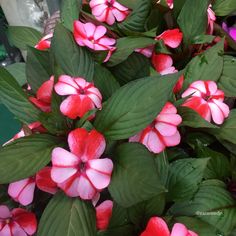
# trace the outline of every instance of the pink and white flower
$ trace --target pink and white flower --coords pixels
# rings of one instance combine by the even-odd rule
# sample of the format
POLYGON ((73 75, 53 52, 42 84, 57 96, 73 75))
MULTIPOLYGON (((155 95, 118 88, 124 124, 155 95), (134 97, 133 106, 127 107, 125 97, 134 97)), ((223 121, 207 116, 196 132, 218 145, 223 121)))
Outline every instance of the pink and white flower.
POLYGON ((31 235, 35 234, 37 227, 37 222, 36 218, 34 214, 25 210, 21 208, 16 208, 11 211, 10 211, 8 207, 4 205, 0 205, 0 235, 3 236, 24 236, 31 235))
POLYGON ((37 187, 42 191, 52 194, 55 194, 57 192, 58 188, 56 183, 52 180, 51 175, 51 170, 52 168, 48 166, 47 166, 42 169, 36 174, 36 179, 35 177, 37 187))
POLYGON ((207 33, 209 34, 213 34, 214 28, 214 22, 216 21, 216 17, 214 11, 211 9, 212 5, 210 4, 207 11, 208 17, 208 28, 207 33))
POLYGON ((8 193, 15 201, 20 203, 21 205, 26 206, 32 203, 34 195, 35 185, 35 178, 31 177, 22 180, 11 183, 8 188, 8 193))
POLYGON ((54 76, 50 76, 52 77, 47 81, 42 84, 38 90, 36 94, 36 98, 34 97, 29 97, 29 100, 37 107, 44 112, 50 112, 51 110, 51 99, 53 90, 54 80, 54 76))
POLYGON ((74 197, 78 196, 83 199, 92 199, 96 196, 97 192, 99 192, 105 188, 109 185, 113 168, 113 164, 111 160, 107 158, 99 159, 105 149, 106 144, 103 135, 95 130, 93 130, 90 132, 82 128, 77 128, 69 133, 68 140, 69 147, 71 152, 59 147, 55 148, 52 153, 52 166, 51 177, 65 193, 69 196, 74 197))
POLYGON ((225 118, 229 117, 229 109, 228 105, 224 103, 224 93, 221 89, 220 91, 217 87, 217 84, 213 81, 194 81, 189 87, 182 95, 183 98, 188 96, 192 96, 186 100, 182 106, 188 107, 194 110, 201 116, 210 123, 212 119, 216 124, 218 124, 219 125, 223 123, 225 118))
POLYGON ((87 23, 83 24, 82 22, 78 21, 74 21, 74 32, 73 32, 76 43, 81 46, 85 46, 96 51, 108 51, 108 54, 104 62, 108 61, 112 53, 116 48, 114 46, 116 42, 116 40, 112 38, 110 38, 104 35, 108 32, 107 31, 106 27, 102 26, 101 25, 97 26, 92 23, 87 23))
POLYGON ((158 217, 152 217, 149 221, 145 230, 140 236, 197 236, 199 235, 190 230, 188 230, 184 224, 178 223, 174 224, 174 225, 171 232, 169 231, 168 226, 164 220, 162 218, 158 217))
POLYGON ((50 48, 51 44, 51 40, 53 36, 53 33, 51 33, 47 35, 42 38, 35 46, 36 49, 41 50, 45 50, 50 48))
POLYGON ((98 206, 96 208, 96 221, 97 229, 100 230, 106 230, 109 224, 111 216, 112 216, 113 202, 111 200, 107 200, 103 202, 98 206))
POLYGON ((169 102, 168 101, 160 113, 153 122, 149 126, 139 133, 128 140, 131 142, 139 142, 146 146, 151 152, 158 153, 162 152, 166 147, 168 147, 175 146, 179 144, 181 139, 180 134, 177 128, 178 125, 182 122, 182 118, 177 114, 177 110, 174 105, 169 102))
POLYGON ((78 78, 73 78, 67 75, 61 75, 58 80, 58 81, 55 85, 55 89, 56 93, 62 96, 65 96, 70 95, 61 103, 60 108, 61 112, 66 116, 72 119, 74 119, 78 117, 83 117, 88 111, 93 109, 96 108, 101 109, 102 105, 102 96, 98 89, 95 87, 93 83, 86 82, 83 78, 77 77, 78 78))
POLYGON ((115 0, 91 0, 89 4, 92 10, 92 13, 98 21, 102 22, 106 22, 107 24, 112 25, 116 22, 114 21, 122 22, 128 16, 129 12, 130 12, 128 8, 122 5, 115 0))
POLYGON ((173 10, 174 5, 174 1, 172 0, 166 0, 167 4, 171 10, 172 8, 173 10))

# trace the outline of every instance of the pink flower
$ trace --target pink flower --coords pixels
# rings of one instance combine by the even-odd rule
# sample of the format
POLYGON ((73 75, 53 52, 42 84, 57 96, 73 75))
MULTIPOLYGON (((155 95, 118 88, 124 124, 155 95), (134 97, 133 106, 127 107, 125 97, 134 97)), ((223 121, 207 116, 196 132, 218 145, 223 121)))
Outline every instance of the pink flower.
POLYGON ((47 35, 42 38, 35 46, 36 49, 41 50, 45 50, 50 48, 51 44, 51 38, 53 37, 53 33, 51 33, 47 35))
POLYGON ((102 96, 98 89, 94 87, 93 83, 86 82, 83 78, 73 78, 69 76, 65 75, 61 75, 63 76, 60 76, 58 81, 55 85, 55 89, 56 93, 62 96, 70 95, 61 103, 60 109, 62 113, 72 119, 74 119, 78 117, 83 117, 88 111, 93 109, 97 107, 100 110, 102 106, 101 101, 102 103, 102 96))
POLYGON ((31 235, 35 234, 37 227, 37 222, 36 218, 34 214, 25 210, 21 208, 16 208, 11 211, 9 210, 7 206, 3 205, 0 205, 0 235, 3 236, 24 236, 31 235))
POLYGON ((171 10, 172 8, 173 10, 174 5, 174 1, 172 0, 166 0, 167 4, 171 10))
POLYGON ((166 223, 162 218, 158 217, 152 217, 149 221, 145 230, 140 236, 199 236, 196 233, 187 229, 186 226, 180 223, 176 223, 173 227, 171 233, 170 232, 166 223))
POLYGON ((183 87, 184 79, 184 75, 181 75, 175 86, 173 90, 173 94, 174 92, 175 94, 181 91, 182 87, 183 87))
POLYGON ((86 46, 96 51, 108 51, 108 53, 107 57, 104 62, 108 61, 112 53, 116 48, 113 46, 116 42, 116 40, 112 38, 105 36, 107 29, 103 26, 97 26, 92 23, 87 23, 83 24, 83 23, 79 21, 75 21, 74 24, 74 32, 73 32, 75 40, 79 46, 86 46))
POLYGON ((107 200, 103 202, 98 206, 96 208, 96 219, 97 229, 100 230, 106 230, 109 224, 111 216, 112 216, 113 202, 111 200, 107 200))
POLYGON ((68 137, 68 141, 69 147, 71 152, 59 147, 55 148, 52 153, 52 168, 51 175, 52 179, 56 182, 61 189, 63 189, 68 196, 75 197, 79 196, 83 199, 93 199, 97 193, 108 186, 110 182, 113 165, 112 161, 108 158, 100 159, 99 158, 105 150, 105 140, 102 134, 101 134, 95 130, 89 132, 81 127, 70 132, 68 137))
POLYGON ((35 187, 35 180, 33 177, 29 177, 31 178, 28 178, 9 184, 8 190, 8 194, 17 202, 18 202, 24 206, 31 204, 33 200, 35 187))
POLYGON ((225 121, 223 120, 228 117, 230 111, 228 105, 227 105, 223 102, 224 100, 224 93, 222 90, 218 90, 217 85, 214 81, 194 81, 189 87, 182 95, 183 98, 188 96, 192 96, 186 100, 183 105, 184 106, 188 107, 194 110, 206 120, 210 122, 212 118, 213 120, 216 124, 221 124, 225 121))
POLYGON ((129 9, 121 4, 114 0, 91 0, 89 4, 92 9, 92 13, 98 21, 102 22, 106 22, 107 24, 112 25, 116 22, 114 21, 117 20, 119 22, 123 21, 127 17, 129 13, 129 9))
POLYGON ((58 190, 57 185, 52 179, 51 176, 51 167, 47 166, 42 169, 36 174, 36 184, 39 189, 43 191, 51 194, 55 194, 57 191, 58 190))
POLYGON ((179 131, 177 130, 177 126, 182 122, 182 118, 177 114, 177 110, 174 106, 174 105, 169 102, 168 101, 160 113, 153 122, 149 126, 139 133, 128 140, 131 142, 139 142, 146 146, 151 152, 158 153, 162 152, 166 147, 168 147, 175 146, 179 144, 181 139, 179 131))
POLYGON ((214 12, 211 8, 211 4, 210 4, 207 11, 208 17, 208 28, 207 33, 209 34, 213 34, 214 28, 214 22, 216 21, 216 17, 214 12))
POLYGON ((49 81, 44 82, 38 90, 36 94, 36 98, 34 97, 29 97, 29 99, 33 104, 44 112, 50 112, 51 110, 51 99, 53 90, 54 78, 52 75, 49 81))
POLYGON ((162 75, 170 74, 175 73, 177 72, 176 68, 173 65, 173 61, 170 55, 164 54, 157 54, 153 53, 152 58, 152 63, 157 72, 161 74, 162 75))

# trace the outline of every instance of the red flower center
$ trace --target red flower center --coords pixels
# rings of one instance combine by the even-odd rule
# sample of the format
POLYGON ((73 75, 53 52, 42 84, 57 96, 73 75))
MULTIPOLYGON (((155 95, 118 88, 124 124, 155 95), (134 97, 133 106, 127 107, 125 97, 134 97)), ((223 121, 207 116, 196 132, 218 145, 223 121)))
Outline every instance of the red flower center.
POLYGON ((85 162, 81 162, 79 165, 79 168, 82 173, 84 173, 86 170, 86 163, 85 162))
POLYGON ((114 0, 108 0, 107 3, 106 3, 109 8, 112 8, 114 3, 114 0))

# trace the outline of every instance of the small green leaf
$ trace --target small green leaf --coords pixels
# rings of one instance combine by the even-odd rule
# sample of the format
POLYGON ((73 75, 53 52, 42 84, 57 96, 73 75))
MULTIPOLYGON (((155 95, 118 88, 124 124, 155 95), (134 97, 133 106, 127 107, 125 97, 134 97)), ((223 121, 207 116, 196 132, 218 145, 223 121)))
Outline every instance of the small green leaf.
POLYGON ((206 167, 209 160, 208 158, 197 159, 189 158, 188 159, 184 159, 178 160, 170 164, 169 174, 168 181, 168 196, 169 200, 180 201, 189 200, 192 198, 203 178, 204 171, 206 167))
POLYGON ((52 199, 47 206, 41 218, 37 235, 40 236, 44 236, 48 235, 53 236, 96 236, 97 233, 96 228, 96 219, 95 212, 94 208, 91 203, 82 200, 78 198, 73 198, 67 197, 64 193, 58 192, 52 199))
POLYGON ((88 81, 92 81, 94 73, 94 62, 92 58, 91 53, 85 48, 79 46, 75 42, 71 33, 64 27, 60 24, 58 24, 55 29, 51 47, 53 53, 54 53, 56 61, 64 72, 65 74, 76 77, 82 77, 88 81))
POLYGON ((0 177, 0 182, 1 184, 5 183, 9 183, 29 177, 34 175, 38 171, 49 163, 51 159, 51 152, 54 147, 62 145, 62 141, 58 138, 50 135, 44 134, 35 134, 33 135, 27 136, 16 140, 13 142, 5 146, 0 149, 0 164, 1 168, 0 177))
POLYGON ((209 2, 205 0, 186 0, 183 6, 177 19, 177 21, 183 33, 185 42, 190 42, 196 36, 203 34, 205 34, 207 25, 207 9, 209 5, 209 2))
POLYGON ((103 110, 97 113, 94 125, 96 129, 103 133, 109 140, 116 140, 128 138, 134 135, 143 129, 152 122, 170 97, 174 86, 179 77, 178 73, 172 75, 149 77, 130 82, 115 92, 107 101, 103 106, 103 110))
POLYGON ((34 47, 42 37, 42 34, 38 31, 33 28, 22 26, 9 26, 8 30, 8 34, 10 42, 15 46, 23 50, 26 50, 28 45, 29 46, 34 47))
POLYGON ((20 86, 11 74, 5 69, 0 67, 0 97, 1 103, 5 105, 20 121, 28 123, 31 123, 38 120, 39 112, 40 114, 39 110, 34 107, 29 101, 26 95, 20 86))
POLYGON ((154 155, 149 152, 143 145, 136 143, 125 143, 117 148, 115 163, 111 182, 109 187, 109 191, 114 200, 120 205, 124 207, 129 207, 138 203, 149 199, 161 193, 165 192, 165 189, 161 183, 155 165, 155 159, 154 155))
POLYGON ((123 85, 133 80, 134 80, 145 77, 150 75, 150 60, 144 56, 140 54, 136 53, 132 53, 126 60, 116 66, 112 67, 111 70, 121 85, 123 85))
POLYGON ((111 72, 107 69, 101 65, 97 64, 95 64, 94 79, 93 78, 94 82, 96 88, 97 87, 101 93, 102 95, 103 101, 105 101, 110 97, 111 97, 114 92, 118 89, 120 88, 120 86, 118 82, 116 80, 111 72))
POLYGON ((6 67, 7 71, 10 72, 10 73, 16 80, 20 86, 22 86, 26 84, 27 83, 26 74, 26 67, 25 63, 16 63, 12 64, 6 67))
POLYGON ((215 36, 211 35, 207 35, 203 34, 205 35, 199 35, 193 38, 191 42, 191 44, 199 44, 212 43, 212 42, 215 38, 215 36))
POLYGON ((80 9, 82 5, 82 0, 63 0, 61 4, 61 19, 63 23, 64 26, 68 29, 72 31, 73 29, 73 23, 74 21, 79 19, 79 15, 80 9))
POLYGON ((50 79, 50 78, 53 74, 50 65, 50 57, 49 52, 45 51, 41 51, 34 48, 28 47, 27 53, 26 68, 27 81, 34 92, 36 93, 39 88, 42 84, 44 82, 50 79))
POLYGON ((124 37, 117 40, 116 48, 117 48, 110 58, 108 63, 108 66, 114 66, 126 60, 130 54, 131 55, 134 51, 135 49, 142 48, 155 44, 156 42, 155 40, 147 37, 134 37, 130 36, 128 37, 124 37))
POLYGON ((213 3, 213 10, 217 16, 224 16, 228 15, 236 10, 236 1, 234 0, 215 0, 213 3))

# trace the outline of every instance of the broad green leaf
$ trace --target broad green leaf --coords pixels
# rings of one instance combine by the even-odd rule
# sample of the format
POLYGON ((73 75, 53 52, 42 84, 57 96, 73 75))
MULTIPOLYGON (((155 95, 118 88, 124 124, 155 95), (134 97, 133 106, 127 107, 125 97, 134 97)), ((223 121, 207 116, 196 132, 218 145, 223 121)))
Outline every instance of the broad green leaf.
POLYGON ((129 207, 138 203, 149 199, 157 195, 166 191, 162 185, 155 166, 155 159, 154 155, 149 152, 143 145, 136 143, 126 143, 117 147, 116 156, 114 163, 114 168, 112 177, 111 182, 109 186, 109 191, 114 200, 120 205, 124 207, 129 207))
POLYGON ((9 110, 11 112, 21 121, 23 122, 30 123, 38 120, 39 110, 34 107, 29 101, 26 95, 20 86, 11 74, 5 69, 0 67, 0 97, 1 103, 5 105, 9 110))
POLYGON ((26 50, 28 45, 29 46, 34 47, 42 37, 42 34, 38 31, 33 28, 22 26, 9 26, 8 30, 8 34, 10 42, 15 46, 21 49, 26 50))
POLYGON ((131 82, 121 88, 115 93, 108 100, 104 105, 102 111, 98 112, 95 121, 94 126, 109 139, 116 140, 128 138, 132 136, 143 129, 152 122, 170 97, 174 86, 179 77, 178 73, 170 75, 149 77, 131 82))
POLYGON ((211 35, 207 35, 203 34, 205 35, 199 35, 193 38, 191 42, 191 44, 199 44, 212 43, 212 42, 215 38, 215 36, 211 35))
POLYGON ((222 40, 214 46, 197 56, 192 59, 187 66, 185 72, 184 89, 185 89, 193 82, 199 80, 209 80, 217 81, 219 78, 222 72, 223 68, 223 56, 224 40, 222 40))
POLYGON ((235 134, 236 130, 236 109, 232 109, 229 116, 220 127, 219 129, 210 130, 210 133, 214 134, 217 138, 231 142, 235 144, 236 144, 236 138, 235 134))
POLYGON ((185 42, 189 42, 196 36, 203 34, 205 34, 207 25, 207 9, 209 5, 209 2, 205 0, 186 0, 183 6, 177 19, 177 21, 183 33, 185 42))
POLYGON ((223 182, 216 180, 208 180, 201 183, 201 184, 193 199, 189 201, 179 202, 174 204, 169 210, 169 214, 177 216, 184 216, 195 217, 205 222, 218 229, 218 235, 228 235, 232 231, 236 224, 236 208, 235 201, 227 190, 225 185, 223 182))
POLYGON ((134 80, 145 77, 150 75, 150 60, 144 56, 140 54, 136 53, 133 53, 124 61, 116 66, 112 67, 111 70, 121 85, 123 85, 133 80, 134 80))
POLYGON ((49 52, 45 51, 41 51, 34 48, 28 47, 27 53, 26 68, 27 81, 34 92, 36 93, 39 88, 42 84, 44 82, 50 79, 51 76, 53 75, 50 64, 50 57, 49 52))
POLYGON ((204 171, 206 167, 209 160, 208 158, 197 159, 189 158, 187 159, 183 159, 175 161, 170 164, 168 180, 168 196, 169 200, 179 201, 183 201, 191 199, 198 188, 198 186, 201 182, 203 178, 204 171))
POLYGON ((58 24, 55 29, 51 47, 53 53, 54 53, 56 61, 64 72, 65 74, 76 77, 82 77, 88 81, 92 81, 94 72, 94 62, 92 58, 91 54, 87 49, 76 44, 71 33, 64 27, 60 24, 58 24))
POLYGON ((236 1, 234 0, 215 0, 213 3, 213 10, 217 16, 224 16, 228 15, 236 10, 236 1))
POLYGON ((161 181, 164 187, 165 186, 167 185, 168 176, 169 172, 169 155, 168 157, 167 153, 165 149, 164 151, 157 155, 156 156, 155 160, 157 171, 160 177, 161 181))
POLYGON ((174 0, 174 6, 173 10, 174 16, 177 20, 179 14, 181 11, 181 10, 183 7, 186 1, 187 0, 174 0))
POLYGON ((144 37, 136 37, 131 36, 127 37, 122 37, 124 38, 117 39, 116 50, 109 59, 108 66, 114 66, 126 60, 130 54, 131 55, 134 51, 135 49, 142 48, 155 44, 156 42, 155 40, 150 38, 144 37))
POLYGON ((26 74, 26 70, 25 66, 26 67, 25 63, 16 63, 12 64, 6 67, 7 71, 10 72, 10 73, 16 80, 20 86, 22 86, 26 84, 27 83, 26 74))
POLYGON ((218 128, 218 127, 212 124, 204 119, 195 111, 190 108, 186 107, 179 107, 178 110, 178 114, 182 117, 182 121, 181 126, 188 126, 194 128, 218 128))
POLYGON ((118 89, 120 88, 120 86, 118 82, 116 80, 111 72, 107 69, 101 65, 97 64, 95 64, 94 78, 93 79, 95 86, 96 87, 98 88, 102 95, 103 101, 105 101, 110 97, 111 97, 114 92, 118 89))
POLYGON ((118 23, 118 27, 121 31, 124 30, 133 31, 144 32, 145 30, 144 26, 150 11, 151 10, 152 2, 151 0, 137 0, 135 6, 130 14, 125 21, 119 24, 118 23))
POLYGON ((175 220, 176 222, 184 224, 188 229, 190 229, 195 232, 199 234, 199 236, 219 236, 221 235, 219 231, 213 226, 199 219, 193 217, 189 217, 181 216, 179 217, 175 217, 175 220))
POLYGON ((34 175, 38 171, 49 163, 51 159, 51 152, 54 147, 62 145, 62 141, 58 138, 50 135, 44 134, 35 134, 18 139, 11 143, 5 146, 0 149, 0 164, 1 168, 0 177, 0 182, 1 184, 5 183, 9 183, 29 177, 34 175))
POLYGON ((230 163, 227 157, 223 154, 219 152, 217 152, 205 146, 199 141, 196 149, 197 155, 200 158, 208 158, 210 159, 205 170, 204 174, 204 178, 207 179, 218 179, 223 181, 230 177, 231 170, 230 163))
POLYGON ((219 79, 218 84, 219 89, 223 90, 225 94, 225 96, 230 97, 235 97, 236 91, 236 58, 231 56, 224 56, 224 60, 223 69, 221 76, 219 79))
POLYGON ((118 0, 118 2, 127 7, 131 9, 134 9, 136 6, 139 0, 118 0))
POLYGON ((61 19, 64 26, 68 29, 72 31, 73 29, 73 23, 74 21, 79 19, 79 15, 80 9, 82 5, 82 0, 62 0, 61 7, 61 19))
POLYGON ((54 196, 45 209, 40 221, 37 236, 44 236, 48 235, 53 236, 96 236, 97 232, 96 231, 96 219, 95 212, 94 208, 90 202, 82 200, 78 198, 72 198, 68 197, 63 193, 59 192, 54 196))

